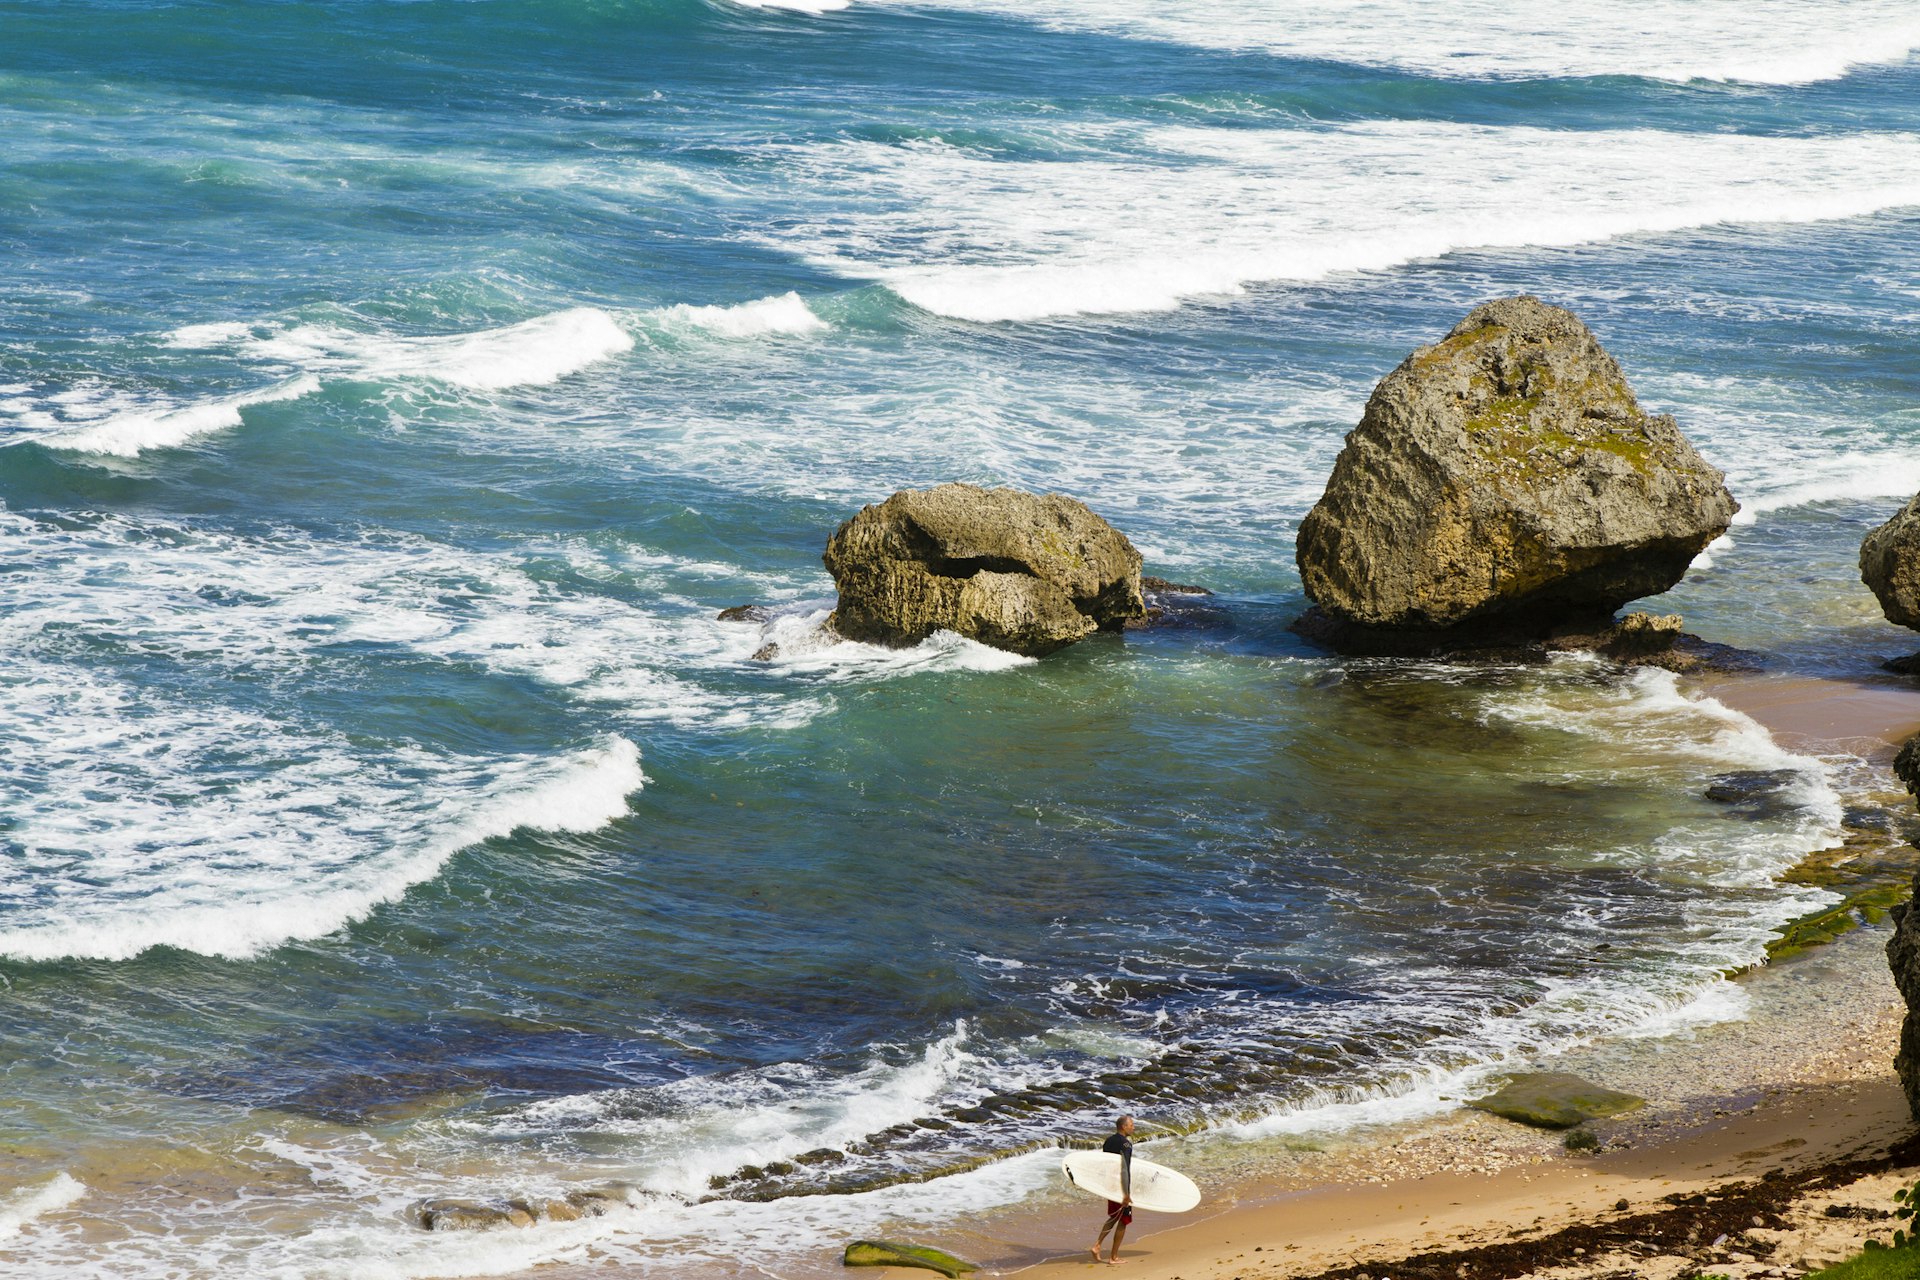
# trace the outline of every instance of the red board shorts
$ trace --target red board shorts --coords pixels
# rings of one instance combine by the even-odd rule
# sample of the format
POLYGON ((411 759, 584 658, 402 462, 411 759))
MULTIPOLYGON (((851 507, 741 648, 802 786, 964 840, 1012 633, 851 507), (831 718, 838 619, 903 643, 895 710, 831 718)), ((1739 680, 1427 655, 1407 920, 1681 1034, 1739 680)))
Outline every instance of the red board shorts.
POLYGON ((1107 1203, 1109 1218, 1117 1218, 1121 1226, 1129 1225, 1133 1219, 1132 1208, 1119 1202, 1109 1200, 1107 1203))

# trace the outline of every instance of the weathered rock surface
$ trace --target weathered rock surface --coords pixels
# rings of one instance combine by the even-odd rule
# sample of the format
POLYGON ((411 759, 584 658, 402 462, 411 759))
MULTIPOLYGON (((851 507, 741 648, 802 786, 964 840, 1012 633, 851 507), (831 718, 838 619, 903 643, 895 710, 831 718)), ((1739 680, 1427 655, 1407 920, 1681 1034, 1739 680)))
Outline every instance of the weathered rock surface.
POLYGON ((1043 656, 1100 630, 1116 630, 1147 615, 1141 588, 1141 556, 1124 536, 1078 501, 1061 496, 949 483, 929 490, 907 490, 863 509, 832 535, 823 558, 838 587, 840 600, 829 624, 845 638, 892 645, 913 645, 937 630, 951 630, 979 642, 1031 656, 1043 656))
POLYGON ((1897 625, 1920 630, 1920 494, 1889 520, 1868 534, 1861 544, 1859 563, 1862 580, 1875 594, 1887 619, 1897 625))
MULTIPOLYGON (((1895 984, 1907 1007, 1894 1064, 1895 1071, 1915 1120, 1920 1122, 1920 920, 1916 920, 1912 901, 1892 907, 1890 915, 1896 926, 1886 948, 1889 965, 1895 984)), ((1914 891, 1920 894, 1920 872, 1914 877, 1914 891)), ((1911 751, 1914 744, 1910 742, 1906 750, 1911 751)))
POLYGON ((1554 1129, 1569 1129, 1586 1122, 1621 1114, 1645 1105, 1644 1098, 1602 1087, 1572 1074, 1559 1072, 1516 1073, 1497 1092, 1467 1104, 1471 1107, 1531 1126, 1554 1129))
POLYGON ((1623 603, 1670 589, 1704 546, 1726 530, 1737 507, 1718 472, 1691 447, 1670 417, 1649 415, 1639 405, 1615 361, 1575 316, 1528 295, 1487 302, 1474 310, 1437 345, 1418 349, 1380 382, 1336 463, 1324 494, 1298 530, 1297 561, 1306 591, 1333 624, 1316 636, 1340 644, 1340 633, 1409 633, 1457 640, 1542 638, 1558 626, 1603 624, 1623 603))
POLYGON ((963 1275, 979 1270, 978 1265, 930 1247, 883 1241, 862 1241, 851 1242, 843 1253, 843 1265, 849 1267, 879 1266, 884 1267, 910 1267, 935 1271, 954 1280, 963 1275))

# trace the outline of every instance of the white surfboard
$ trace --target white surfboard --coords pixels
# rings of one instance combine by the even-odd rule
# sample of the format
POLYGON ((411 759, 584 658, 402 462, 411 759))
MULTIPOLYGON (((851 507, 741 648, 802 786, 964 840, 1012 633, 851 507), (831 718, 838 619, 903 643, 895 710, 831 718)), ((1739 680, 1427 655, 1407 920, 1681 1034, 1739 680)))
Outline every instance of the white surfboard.
MULTIPOLYGON (((1192 1180, 1173 1169, 1136 1156, 1132 1159, 1131 1190, 1134 1207, 1154 1212, 1181 1213, 1195 1208, 1201 1200, 1200 1190, 1192 1180)), ((1081 1151, 1068 1154, 1061 1164, 1070 1185, 1089 1194, 1115 1202, 1121 1199, 1121 1155, 1102 1151, 1081 1151)))

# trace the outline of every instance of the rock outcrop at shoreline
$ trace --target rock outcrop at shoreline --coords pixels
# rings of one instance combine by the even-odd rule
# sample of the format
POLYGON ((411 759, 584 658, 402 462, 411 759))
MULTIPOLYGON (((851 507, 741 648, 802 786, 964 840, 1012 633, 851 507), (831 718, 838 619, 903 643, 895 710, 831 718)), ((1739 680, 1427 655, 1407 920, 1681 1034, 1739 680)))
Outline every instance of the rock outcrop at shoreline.
POLYGON ((1437 345, 1418 349, 1380 382, 1340 455, 1322 497, 1299 527, 1296 556, 1305 589, 1318 607, 1300 628, 1311 637, 1354 652, 1410 653, 1541 640, 1563 628, 1599 630, 1623 603, 1670 589, 1704 547, 1725 531, 1737 509, 1720 472, 1701 458, 1668 416, 1645 413, 1615 362, 1578 318, 1528 295, 1477 306, 1437 345))
MULTIPOLYGON (((1895 985, 1907 1007, 1894 1064, 1895 1072, 1916 1121, 1920 1121, 1920 945, 1920 920, 1916 920, 1912 900, 1893 907, 1890 914, 1896 926, 1885 948, 1895 985)), ((1915 892, 1920 894, 1920 873, 1914 881, 1915 892)))
POLYGON ((1862 581, 1874 592, 1888 621, 1904 627, 1920 630, 1920 495, 1917 495, 1889 520, 1869 533, 1861 544, 1859 562, 1862 581))
POLYGON ((829 626, 845 638, 897 646, 917 643, 938 630, 950 630, 985 644, 1030 656, 1043 656, 1101 630, 1114 631, 1147 618, 1141 579, 1142 558, 1127 538, 1081 503, 1066 497, 953 483, 926 490, 899 491, 882 503, 863 508, 831 537, 823 558, 840 592, 829 626))
MULTIPOLYGON (((1889 914, 1896 927, 1886 947, 1889 966, 1896 986, 1907 1008, 1894 1065, 1895 1071, 1916 1121, 1920 1121, 1920 919, 1916 919, 1911 899, 1892 908, 1889 914)), ((1910 792, 1920 798, 1920 735, 1908 740, 1896 755, 1892 770, 1910 792)), ((1913 892, 1920 896, 1920 873, 1914 874, 1913 892)))

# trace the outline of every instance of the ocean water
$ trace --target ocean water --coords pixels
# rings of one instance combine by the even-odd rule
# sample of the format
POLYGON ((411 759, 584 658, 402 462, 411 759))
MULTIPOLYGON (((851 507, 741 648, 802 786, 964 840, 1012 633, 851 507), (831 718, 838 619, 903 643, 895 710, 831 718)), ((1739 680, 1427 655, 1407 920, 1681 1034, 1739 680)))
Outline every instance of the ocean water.
POLYGON ((1886 781, 1856 758, 1789 753, 1751 721, 1670 677, 1585 661, 1496 669, 1330 659, 1285 630, 1303 608, 1291 540, 1375 380, 1485 297, 1527 290, 1574 309, 1719 467, 1745 510, 1659 608, 1788 672, 1854 677, 1913 647, 1856 581, 1858 539, 1920 487, 1920 19, 1906 0, 1483 3, 1070 0, 340 0, 0 0, 0 1090, 0 1262, 9 1275, 367 1277, 805 1270, 857 1232, 939 1225, 1031 1197, 1048 1182, 1048 1143, 1103 1131, 1117 1106, 1204 1142, 1329 1130, 1445 1108, 1502 1063, 1730 1013, 1720 970, 1756 960, 1771 927, 1823 900, 1773 880, 1886 781), (1154 572, 1218 592, 1195 626, 1096 639, 1037 664, 945 635, 903 652, 825 641, 824 539, 864 502, 949 479, 1071 493, 1128 532, 1154 572), (546 1195, 612 1184, 628 1204, 595 1220, 462 1235, 420 1232, 405 1207, 427 1195, 546 1195), (1764 795, 1733 807, 1705 797, 1713 779, 1762 773, 1764 795), (718 609, 752 601, 771 623, 718 622, 718 609))

